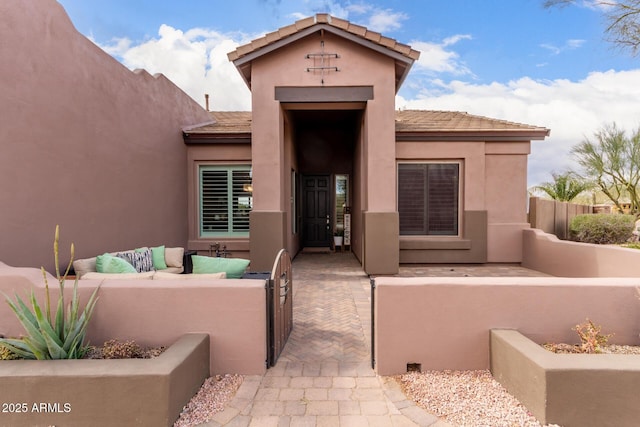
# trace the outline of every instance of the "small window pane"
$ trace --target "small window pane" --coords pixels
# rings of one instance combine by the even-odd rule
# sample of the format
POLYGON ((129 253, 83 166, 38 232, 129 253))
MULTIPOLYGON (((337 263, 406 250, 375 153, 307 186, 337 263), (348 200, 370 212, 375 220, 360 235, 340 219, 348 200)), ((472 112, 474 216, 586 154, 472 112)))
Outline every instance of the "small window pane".
POLYGON ((228 230, 228 196, 227 192, 228 182, 227 171, 202 170, 202 232, 224 232, 228 230))
POLYGON ((412 235, 421 235, 426 234, 426 219, 425 215, 426 207, 426 193, 425 189, 427 165, 421 164, 400 164, 399 167, 398 185, 399 189, 398 194, 398 205, 400 226, 401 234, 412 235))
POLYGON ((428 207, 427 212, 428 234, 439 235, 457 235, 458 231, 458 164, 430 164, 428 170, 428 207))
POLYGON ((348 204, 348 175, 336 175, 336 181, 335 204, 336 209, 335 216, 335 225, 337 230, 344 230, 344 209, 348 204))

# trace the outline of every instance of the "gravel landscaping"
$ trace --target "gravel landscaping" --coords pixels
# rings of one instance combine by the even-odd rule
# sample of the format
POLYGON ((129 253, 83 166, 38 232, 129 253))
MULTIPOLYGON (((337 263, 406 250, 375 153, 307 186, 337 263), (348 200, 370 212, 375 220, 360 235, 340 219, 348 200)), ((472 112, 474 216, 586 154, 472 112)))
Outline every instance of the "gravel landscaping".
POLYGON ((186 427, 195 426, 210 420, 217 413, 222 411, 227 403, 231 400, 242 383, 244 377, 234 374, 227 374, 225 375, 217 375, 206 380, 198 392, 189 402, 184 408, 178 420, 174 423, 174 427, 186 427))
MULTIPOLYGON (((400 385, 407 397, 428 412, 442 418, 447 422, 458 427, 540 427, 541 425, 516 398, 512 396, 496 381, 486 369, 477 371, 441 371, 411 372, 393 377, 400 385)), ((553 424, 546 427, 558 427, 553 424)))
MULTIPOLYGON (((601 354, 633 354, 640 355, 640 346, 622 345, 611 344, 607 345, 601 346, 601 354)), ((560 354, 577 354, 584 353, 581 349, 579 345, 560 343, 556 344, 550 343, 546 343, 541 346, 549 351, 560 354)))

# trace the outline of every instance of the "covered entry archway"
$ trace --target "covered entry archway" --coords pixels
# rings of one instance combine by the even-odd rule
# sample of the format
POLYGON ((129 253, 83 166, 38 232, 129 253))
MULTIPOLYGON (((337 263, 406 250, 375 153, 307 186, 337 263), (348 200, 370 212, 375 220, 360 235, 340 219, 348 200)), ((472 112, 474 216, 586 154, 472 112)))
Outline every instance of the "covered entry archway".
MULTIPOLYGON (((395 95, 419 53, 408 46, 326 14, 319 14, 257 39, 228 54, 251 91, 253 112, 251 126, 251 160, 253 203, 250 216, 249 247, 252 268, 263 269, 281 247, 286 247, 293 255, 301 249, 302 230, 300 180, 305 175, 350 176, 352 219, 351 247, 368 274, 395 273, 399 264, 398 214, 396 207, 395 136, 394 105, 395 95), (319 119, 320 114, 336 115, 331 119, 346 120, 349 137, 345 156, 326 156, 320 144, 308 144, 299 134, 301 130, 318 128, 308 134, 313 139, 328 129, 325 121, 319 119), (334 169, 330 161, 323 170, 312 170, 323 160, 346 160, 348 173, 334 169), (311 155, 312 161, 304 166, 304 155, 311 155)), ((345 148, 328 138, 330 148, 345 148)), ((330 216, 330 232, 334 225, 330 216)))
POLYGON ((344 228, 343 218, 341 214, 345 206, 351 206, 355 197, 352 185, 354 174, 358 173, 355 166, 354 154, 359 143, 362 123, 362 109, 287 109, 288 124, 291 134, 294 156, 292 160, 294 185, 299 191, 293 198, 300 201, 292 204, 292 213, 298 223, 300 248, 311 247, 331 247, 334 231, 344 228))

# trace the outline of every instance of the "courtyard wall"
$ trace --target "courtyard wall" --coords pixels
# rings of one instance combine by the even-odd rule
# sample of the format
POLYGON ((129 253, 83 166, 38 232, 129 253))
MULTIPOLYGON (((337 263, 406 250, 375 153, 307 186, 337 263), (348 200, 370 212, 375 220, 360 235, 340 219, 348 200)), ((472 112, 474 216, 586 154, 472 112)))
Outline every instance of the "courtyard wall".
MULTIPOLYGON (((90 344, 99 345, 110 339, 133 340, 143 346, 169 346, 184 334, 190 332, 207 333, 210 338, 210 374, 238 373, 258 376, 266 371, 266 300, 265 281, 250 279, 153 280, 125 280, 121 279, 91 280, 79 280, 79 293, 84 304, 96 287, 100 286, 97 303, 87 333, 90 344)), ((42 272, 33 268, 17 268, 0 263, 0 291, 15 299, 14 294, 27 301, 30 290, 34 290, 38 302, 44 307, 45 286, 42 272)), ((0 334, 10 338, 25 334, 24 330, 7 304, 3 300, 0 304, 0 334)), ((58 303, 58 281, 48 274, 52 306, 58 303)), ((73 288, 73 281, 67 281, 65 291, 68 302, 73 288)))
POLYGON ((603 333, 613 333, 612 343, 640 344, 640 301, 637 297, 638 279, 624 278, 488 277, 429 277, 415 278, 379 277, 375 279, 374 302, 374 354, 377 373, 383 376, 407 372, 407 364, 419 364, 422 370, 476 370, 489 368, 490 329, 515 329, 536 342, 578 342, 578 335, 571 329, 588 318, 603 327, 603 333))
POLYGON ((620 247, 616 245, 602 245, 560 240, 555 235, 546 233, 538 229, 528 229, 523 231, 523 255, 522 266, 548 274, 561 277, 640 277, 640 250, 620 247))

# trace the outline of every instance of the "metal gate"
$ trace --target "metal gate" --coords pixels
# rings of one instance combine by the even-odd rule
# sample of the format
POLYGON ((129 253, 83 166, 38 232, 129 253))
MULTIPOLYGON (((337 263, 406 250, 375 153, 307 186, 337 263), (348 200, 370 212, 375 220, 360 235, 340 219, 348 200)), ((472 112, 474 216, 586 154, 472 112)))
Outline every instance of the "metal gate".
POLYGON ((267 367, 275 366, 276 362, 286 343, 293 326, 293 315, 292 311, 293 297, 293 281, 291 259, 288 253, 285 249, 281 249, 277 255, 274 262, 267 288, 267 326, 268 330, 267 367))

